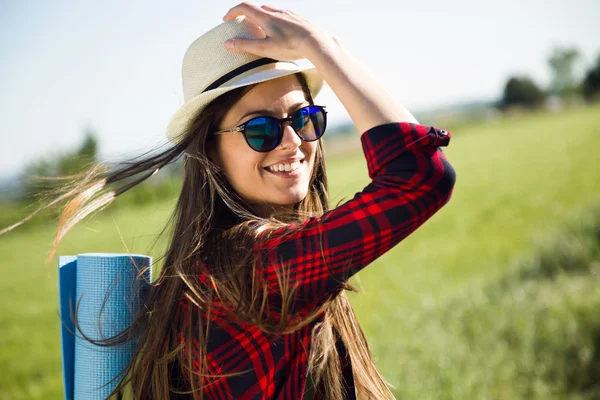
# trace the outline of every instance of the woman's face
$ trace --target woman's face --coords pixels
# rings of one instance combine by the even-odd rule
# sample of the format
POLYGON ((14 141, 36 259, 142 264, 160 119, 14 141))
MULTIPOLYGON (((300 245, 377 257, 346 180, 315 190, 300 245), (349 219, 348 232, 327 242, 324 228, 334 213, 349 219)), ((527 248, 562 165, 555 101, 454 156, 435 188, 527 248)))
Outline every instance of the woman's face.
MULTIPOLYGON (((251 204, 258 205, 260 209, 278 208, 300 202, 307 194, 316 154, 317 142, 303 142, 289 124, 285 122, 281 144, 273 150, 267 153, 257 152, 250 148, 241 133, 233 132, 217 135, 217 147, 216 162, 223 170, 229 182, 239 195, 251 204), (269 168, 281 164, 290 164, 292 169, 297 166, 300 161, 299 168, 292 172, 274 172, 269 168)), ((305 97, 298 79, 291 75, 261 83, 252 89, 230 109, 220 125, 219 130, 231 129, 257 116, 265 115, 280 118, 287 117, 299 109, 309 104, 305 97)))

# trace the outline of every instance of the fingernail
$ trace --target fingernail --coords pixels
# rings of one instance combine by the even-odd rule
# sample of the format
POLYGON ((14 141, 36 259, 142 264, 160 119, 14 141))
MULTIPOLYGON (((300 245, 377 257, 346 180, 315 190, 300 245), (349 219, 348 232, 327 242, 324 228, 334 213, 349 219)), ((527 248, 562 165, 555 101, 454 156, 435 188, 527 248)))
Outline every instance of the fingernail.
POLYGON ((225 43, 225 48, 229 50, 232 50, 233 48, 233 41, 231 40, 227 40, 225 43))

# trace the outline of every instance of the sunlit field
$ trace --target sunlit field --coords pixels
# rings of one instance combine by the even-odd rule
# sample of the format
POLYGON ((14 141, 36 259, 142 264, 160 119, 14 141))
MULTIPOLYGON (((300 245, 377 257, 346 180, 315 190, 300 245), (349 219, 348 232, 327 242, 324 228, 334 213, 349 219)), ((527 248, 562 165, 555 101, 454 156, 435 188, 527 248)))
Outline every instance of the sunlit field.
MULTIPOLYGON (((456 170, 457 178, 453 196, 449 203, 415 233, 352 279, 362 293, 349 295, 383 376, 393 385, 397 398, 434 399, 484 399, 547 398, 591 399, 600 397, 600 297, 600 189, 600 168, 596 142, 600 136, 600 105, 550 114, 544 113, 458 127, 444 152, 456 170)), ((12 232, 0 238, 0 297, 0 399, 53 399, 62 397, 56 258, 46 265, 44 260, 53 240, 53 225, 42 225, 33 229, 12 232)), ((161 255, 162 241, 151 250, 150 246, 170 214, 174 202, 166 202, 137 207, 108 209, 75 227, 59 247, 59 255, 93 252, 125 252, 161 255)), ((327 159, 332 205, 350 198, 369 182, 363 155, 359 150, 327 159)))

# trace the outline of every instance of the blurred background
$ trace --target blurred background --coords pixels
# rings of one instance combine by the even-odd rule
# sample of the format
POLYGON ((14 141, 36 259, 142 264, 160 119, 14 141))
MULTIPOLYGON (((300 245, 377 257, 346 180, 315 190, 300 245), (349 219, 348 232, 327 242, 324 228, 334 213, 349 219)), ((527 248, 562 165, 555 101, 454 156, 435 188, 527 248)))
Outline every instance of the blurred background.
MULTIPOLYGON (((451 130, 453 138, 445 153, 458 173, 452 201, 412 235, 353 279, 362 293, 350 296, 380 369, 398 398, 439 399, 599 399, 600 387, 600 167, 595 145, 600 137, 600 3, 596 0, 546 1, 436 1, 404 2, 373 0, 367 4, 344 1, 271 1, 267 5, 294 11, 331 32, 423 123, 451 130)), ((165 130, 171 116, 183 102, 180 68, 184 52, 194 39, 217 24, 236 2, 176 1, 33 2, 8 0, 0 3, 0 136, 0 230, 21 219, 40 205, 40 195, 61 183, 39 177, 56 177, 81 172, 90 162, 126 160, 166 144, 165 130)), ((0 399, 46 399, 62 397, 56 258, 45 264, 60 210, 55 207, 0 238, 0 399)), ((69 233, 59 248, 58 255, 92 252, 144 253, 160 258, 165 244, 158 235, 165 225, 178 195, 181 173, 177 162, 121 197, 103 211, 84 220, 69 233)), ((332 205, 350 198, 369 182, 357 132, 339 100, 326 86, 315 102, 329 107, 330 126, 325 139, 332 205)))

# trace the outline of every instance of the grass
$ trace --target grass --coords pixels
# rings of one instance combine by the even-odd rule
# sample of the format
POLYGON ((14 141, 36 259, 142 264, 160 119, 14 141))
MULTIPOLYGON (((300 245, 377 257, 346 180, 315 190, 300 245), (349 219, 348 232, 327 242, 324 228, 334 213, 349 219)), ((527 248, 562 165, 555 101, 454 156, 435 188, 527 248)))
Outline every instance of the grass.
POLYGON ((600 307, 600 209, 550 242, 541 245, 535 255, 522 260, 514 270, 504 278, 485 287, 458 294, 441 304, 415 308, 402 308, 399 312, 404 323, 396 332, 396 341, 383 343, 377 347, 381 354, 398 354, 396 360, 382 359, 381 368, 390 372, 388 378, 396 383, 395 393, 398 398, 423 399, 598 399, 600 394, 600 315, 597 311, 600 307))
MULTIPOLYGON (((443 149, 458 174, 452 201, 411 236, 353 279, 363 292, 350 297, 383 374, 398 388, 396 394, 403 398, 544 398, 572 392, 574 397, 586 394, 572 385, 555 388, 550 383, 555 373, 566 380, 567 369, 555 368, 551 374, 521 372, 534 370, 537 359, 567 357, 572 348, 592 351, 590 345, 567 348, 565 338, 597 333, 593 311, 600 305, 597 276, 584 267, 579 274, 532 277, 509 285, 501 283, 529 265, 523 260, 535 260, 543 243, 553 242, 569 224, 574 224, 600 200, 600 172, 591 146, 600 134, 600 106, 547 114, 537 114, 466 127, 454 133, 450 146, 443 149)), ((44 259, 52 241, 53 227, 41 225, 34 230, 17 231, 0 238, 0 272, 4 278, 0 283, 0 399, 35 399, 58 398, 62 395, 57 304, 56 259, 45 267, 44 259)), ((75 227, 59 248, 59 255, 92 252, 127 252, 160 255, 161 244, 151 252, 149 246, 169 215, 174 203, 166 201, 138 207, 109 209, 75 227)), ((327 160, 333 204, 350 198, 368 182, 365 163, 360 151, 327 160)))

